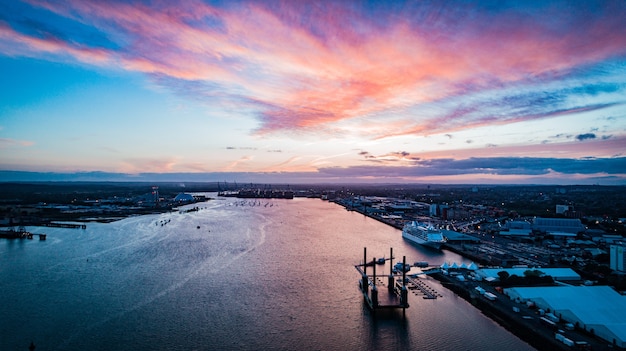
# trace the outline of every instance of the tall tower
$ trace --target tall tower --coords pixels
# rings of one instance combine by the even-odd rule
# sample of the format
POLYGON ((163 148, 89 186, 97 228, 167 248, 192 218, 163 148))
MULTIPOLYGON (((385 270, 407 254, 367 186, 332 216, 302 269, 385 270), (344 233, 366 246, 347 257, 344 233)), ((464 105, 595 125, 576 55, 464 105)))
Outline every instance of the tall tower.
POLYGON ((159 199, 159 197, 158 186, 152 186, 152 192, 154 200, 155 206, 156 207, 158 207, 159 199))

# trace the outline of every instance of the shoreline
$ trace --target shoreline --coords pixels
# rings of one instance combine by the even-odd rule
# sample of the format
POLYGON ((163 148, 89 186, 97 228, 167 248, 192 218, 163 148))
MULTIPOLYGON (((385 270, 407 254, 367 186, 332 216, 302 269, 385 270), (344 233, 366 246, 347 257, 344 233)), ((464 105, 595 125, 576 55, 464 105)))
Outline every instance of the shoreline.
MULTIPOLYGON (((510 305, 512 304, 504 294, 508 302, 502 306, 502 302, 495 303, 473 293, 473 287, 467 282, 461 282, 440 273, 431 275, 444 287, 470 303, 474 307, 493 321, 522 340, 538 350, 572 350, 573 348, 566 345, 555 338, 556 330, 550 330, 544 326, 536 327, 536 321, 523 320, 520 314, 513 311, 510 305)), ((490 265, 484 258, 466 251, 454 244, 446 243, 440 248, 460 255, 482 265, 490 265)), ((357 208, 349 208, 338 202, 334 202, 349 211, 354 211, 402 231, 403 224, 398 221, 384 219, 357 208)), ((594 350, 602 350, 607 349, 607 343, 601 340, 585 337, 585 339, 594 350)))

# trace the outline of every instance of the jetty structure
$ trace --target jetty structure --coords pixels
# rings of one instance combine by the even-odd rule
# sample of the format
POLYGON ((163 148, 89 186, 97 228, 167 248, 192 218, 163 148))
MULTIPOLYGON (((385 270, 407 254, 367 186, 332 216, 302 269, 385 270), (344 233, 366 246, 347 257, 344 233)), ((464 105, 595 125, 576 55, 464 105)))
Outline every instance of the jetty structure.
POLYGON ((376 277, 376 264, 381 262, 375 258, 368 262, 367 259, 367 248, 364 248, 363 264, 354 265, 357 270, 361 275, 359 283, 359 287, 370 310, 375 311, 379 309, 402 309, 404 315, 404 310, 409 307, 408 298, 408 292, 406 274, 406 257, 403 255, 402 268, 399 272, 393 268, 393 248, 390 249, 390 259, 382 259, 391 261, 389 274, 387 277, 387 292, 379 291, 378 287, 386 285, 382 281, 381 277, 376 277), (372 276, 367 274, 367 267, 372 266, 373 272, 372 276), (401 280, 395 278, 401 276, 401 280))
POLYGON ((46 234, 39 234, 33 233, 26 231, 24 227, 20 226, 17 230, 13 229, 7 230, 0 230, 0 238, 11 239, 33 239, 33 236, 39 236, 39 239, 42 241, 46 240, 46 234))
POLYGON ((51 227, 65 228, 78 229, 86 229, 86 224, 81 224, 65 223, 53 222, 49 222, 51 223, 46 223, 42 226, 51 227))

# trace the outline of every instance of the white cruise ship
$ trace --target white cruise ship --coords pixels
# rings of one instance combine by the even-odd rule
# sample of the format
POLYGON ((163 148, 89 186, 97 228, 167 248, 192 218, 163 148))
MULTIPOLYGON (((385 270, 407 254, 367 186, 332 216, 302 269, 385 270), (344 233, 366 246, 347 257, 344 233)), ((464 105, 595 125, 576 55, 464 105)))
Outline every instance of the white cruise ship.
POLYGON ((440 249, 442 245, 446 242, 446 240, 441 231, 430 224, 427 225, 416 221, 406 222, 403 228, 402 233, 403 238, 418 244, 436 249, 440 249))

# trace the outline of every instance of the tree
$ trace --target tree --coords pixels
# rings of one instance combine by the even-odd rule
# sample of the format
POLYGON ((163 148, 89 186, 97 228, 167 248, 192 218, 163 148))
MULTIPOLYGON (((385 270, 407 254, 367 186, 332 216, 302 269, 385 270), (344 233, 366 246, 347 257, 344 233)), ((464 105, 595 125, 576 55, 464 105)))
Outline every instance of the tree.
POLYGON ((499 277, 500 281, 504 282, 505 281, 509 278, 510 274, 506 271, 501 271, 497 273, 498 277, 499 277))
POLYGON ((527 278, 536 278, 541 277, 544 273, 538 270, 528 270, 524 271, 524 277, 527 278))

